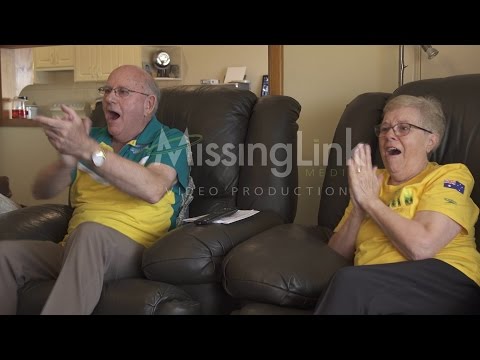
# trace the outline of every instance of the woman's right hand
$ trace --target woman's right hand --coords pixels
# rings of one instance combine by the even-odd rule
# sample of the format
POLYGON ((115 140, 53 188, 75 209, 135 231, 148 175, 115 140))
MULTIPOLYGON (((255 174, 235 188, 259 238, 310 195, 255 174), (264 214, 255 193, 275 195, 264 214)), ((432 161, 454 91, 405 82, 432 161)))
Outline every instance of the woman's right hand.
POLYGON ((352 216, 356 216, 361 218, 362 219, 364 218, 366 214, 365 210, 361 207, 356 198, 354 195, 354 192, 353 187, 351 183, 353 174, 349 173, 354 170, 354 166, 349 165, 348 161, 347 160, 348 170, 348 179, 349 187, 350 199, 353 205, 352 214, 352 216))

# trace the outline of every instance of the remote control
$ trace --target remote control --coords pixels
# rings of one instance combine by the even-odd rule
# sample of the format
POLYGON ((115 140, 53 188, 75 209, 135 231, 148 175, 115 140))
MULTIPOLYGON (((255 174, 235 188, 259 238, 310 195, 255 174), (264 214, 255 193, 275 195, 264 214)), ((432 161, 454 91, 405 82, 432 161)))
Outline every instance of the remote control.
POLYGON ((221 218, 226 217, 235 213, 239 210, 235 208, 222 208, 206 215, 201 218, 193 222, 197 225, 204 225, 212 223, 215 220, 221 218))

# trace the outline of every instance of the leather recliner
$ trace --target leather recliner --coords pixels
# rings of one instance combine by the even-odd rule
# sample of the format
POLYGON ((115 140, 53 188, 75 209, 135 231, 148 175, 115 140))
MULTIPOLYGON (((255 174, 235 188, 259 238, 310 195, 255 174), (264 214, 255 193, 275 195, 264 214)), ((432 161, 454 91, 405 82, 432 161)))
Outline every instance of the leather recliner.
MULTIPOLYGON (((101 298, 93 314, 228 314, 239 305, 222 288, 222 262, 224 257, 234 246, 251 237, 274 226, 293 221, 296 211, 296 197, 292 191, 297 185, 297 165, 288 161, 296 159, 296 147, 297 121, 301 107, 297 101, 288 96, 269 96, 258 98, 253 92, 221 86, 180 86, 163 89, 156 117, 165 124, 188 132, 192 139, 201 134, 203 140, 192 147, 192 166, 191 175, 195 183, 194 198, 189 207, 189 217, 205 214, 217 208, 226 207, 261 210, 256 215, 229 225, 214 224, 199 226, 191 224, 181 226, 169 232, 144 252, 143 265, 144 278, 119 280, 106 283, 101 298)), ((59 242, 64 236, 73 209, 65 205, 37 205, 0 215, 0 239, 37 239, 59 242)), ((54 281, 32 281, 19 290, 18 314, 39 314, 54 281)), ((98 106, 92 115, 93 124, 102 124, 103 113, 98 106)))
MULTIPOLYGON (((332 250, 326 245, 336 225, 340 220, 349 201, 347 168, 345 158, 337 165, 337 151, 331 151, 329 155, 318 214, 318 226, 309 227, 292 224, 279 225, 253 237, 233 249, 226 257, 223 264, 224 278, 224 286, 227 292, 245 304, 237 314, 311 314, 322 290, 331 276, 337 269, 350 263, 332 250)), ((480 205, 480 162, 477 157, 480 152, 480 102, 477 97, 480 92, 480 74, 473 74, 415 81, 402 86, 392 93, 367 93, 360 95, 347 105, 334 134, 333 143, 340 145, 344 153, 359 142, 368 143, 372 146, 373 162, 381 168, 383 164, 378 149, 378 141, 372 128, 382 120, 382 110, 387 100, 392 96, 406 94, 418 96, 433 95, 441 101, 447 120, 446 133, 440 146, 432 155, 430 160, 441 164, 458 162, 466 164, 472 173, 476 182, 471 196, 477 205, 480 205)), ((478 235, 480 225, 478 221, 475 228, 478 235)), ((477 236, 477 248, 480 248, 480 243, 477 236)))

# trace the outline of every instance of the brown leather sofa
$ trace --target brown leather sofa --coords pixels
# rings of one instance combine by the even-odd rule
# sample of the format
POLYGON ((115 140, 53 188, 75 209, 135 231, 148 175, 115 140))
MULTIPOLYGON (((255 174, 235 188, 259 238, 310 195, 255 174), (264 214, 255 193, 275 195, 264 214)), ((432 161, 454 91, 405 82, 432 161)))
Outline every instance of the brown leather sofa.
MULTIPOLYGON (((318 226, 309 227, 292 224, 280 225, 259 234, 244 242, 228 253, 223 263, 224 279, 224 286, 228 293, 245 304, 237 314, 311 314, 321 291, 335 270, 350 263, 326 246, 334 228, 341 218, 349 200, 348 193, 341 191, 348 188, 345 161, 340 166, 336 166, 337 154, 333 150, 329 156, 318 215, 318 226)), ((480 74, 472 74, 411 82, 400 87, 392 93, 367 93, 360 95, 348 104, 339 122, 332 143, 340 144, 345 153, 349 144, 353 147, 360 142, 369 143, 373 150, 373 162, 383 168, 373 127, 381 121, 382 110, 389 97, 402 94, 419 95, 433 95, 441 101, 446 115, 447 125, 445 136, 441 145, 432 155, 431 160, 441 164, 459 162, 466 164, 471 171, 476 181, 471 198, 480 206, 480 102, 480 74), (349 135, 347 129, 351 129, 351 141, 349 135)), ((480 229, 480 225, 477 221, 476 230, 478 235, 480 229)), ((480 243, 477 235, 477 248, 480 248, 480 243)))
MULTIPOLYGON (((252 217, 229 225, 214 224, 201 226, 191 224, 182 226, 170 232, 144 253, 143 266, 144 278, 114 281, 106 284, 95 314, 226 314, 238 307, 237 303, 226 294, 222 286, 222 262, 224 257, 234 246, 251 237, 274 226, 294 221, 296 209, 296 198, 291 189, 297 186, 296 145, 297 121, 300 111, 300 104, 292 98, 285 96, 270 96, 258 98, 253 92, 220 86, 180 86, 163 89, 157 116, 166 125, 184 130, 188 127, 189 135, 203 135, 203 141, 193 147, 193 164, 191 174, 195 183, 194 199, 189 208, 191 217, 201 215, 220 207, 237 207, 241 209, 255 209, 261 211, 252 217), (253 151, 253 163, 249 163, 248 144, 264 144, 268 153, 275 152, 275 158, 267 156, 267 162, 262 164, 261 151, 253 151), (290 144, 291 154, 281 148, 277 148, 278 144, 290 144), (215 160, 215 154, 221 162, 214 166, 207 165, 207 160, 215 160), (232 161, 232 154, 244 156, 244 162, 232 161), (221 149, 227 144, 233 144, 228 154, 221 149), (275 175, 276 171, 286 175, 281 177, 275 175), (215 143, 217 147, 206 148, 215 143)), ((72 210, 64 205, 39 205, 26 208, 0 215, 0 240, 11 239, 35 239, 59 242, 63 238, 72 210)), ((42 282, 37 281, 26 284, 19 292, 18 314, 39 314, 54 281, 42 282)), ((94 123, 101 123, 102 111, 97 108, 92 115, 94 123)))

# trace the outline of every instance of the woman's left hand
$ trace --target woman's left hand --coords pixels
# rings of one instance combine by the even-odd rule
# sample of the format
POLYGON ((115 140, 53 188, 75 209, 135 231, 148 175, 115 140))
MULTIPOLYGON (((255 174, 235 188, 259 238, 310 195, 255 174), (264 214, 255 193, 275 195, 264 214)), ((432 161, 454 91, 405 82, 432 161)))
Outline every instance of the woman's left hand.
POLYGON ((371 156, 371 147, 367 144, 359 143, 352 151, 352 157, 347 161, 350 190, 350 194, 352 201, 360 206, 364 210, 367 203, 373 199, 378 198, 382 179, 382 175, 377 175, 376 173, 377 167, 372 165, 371 156))

